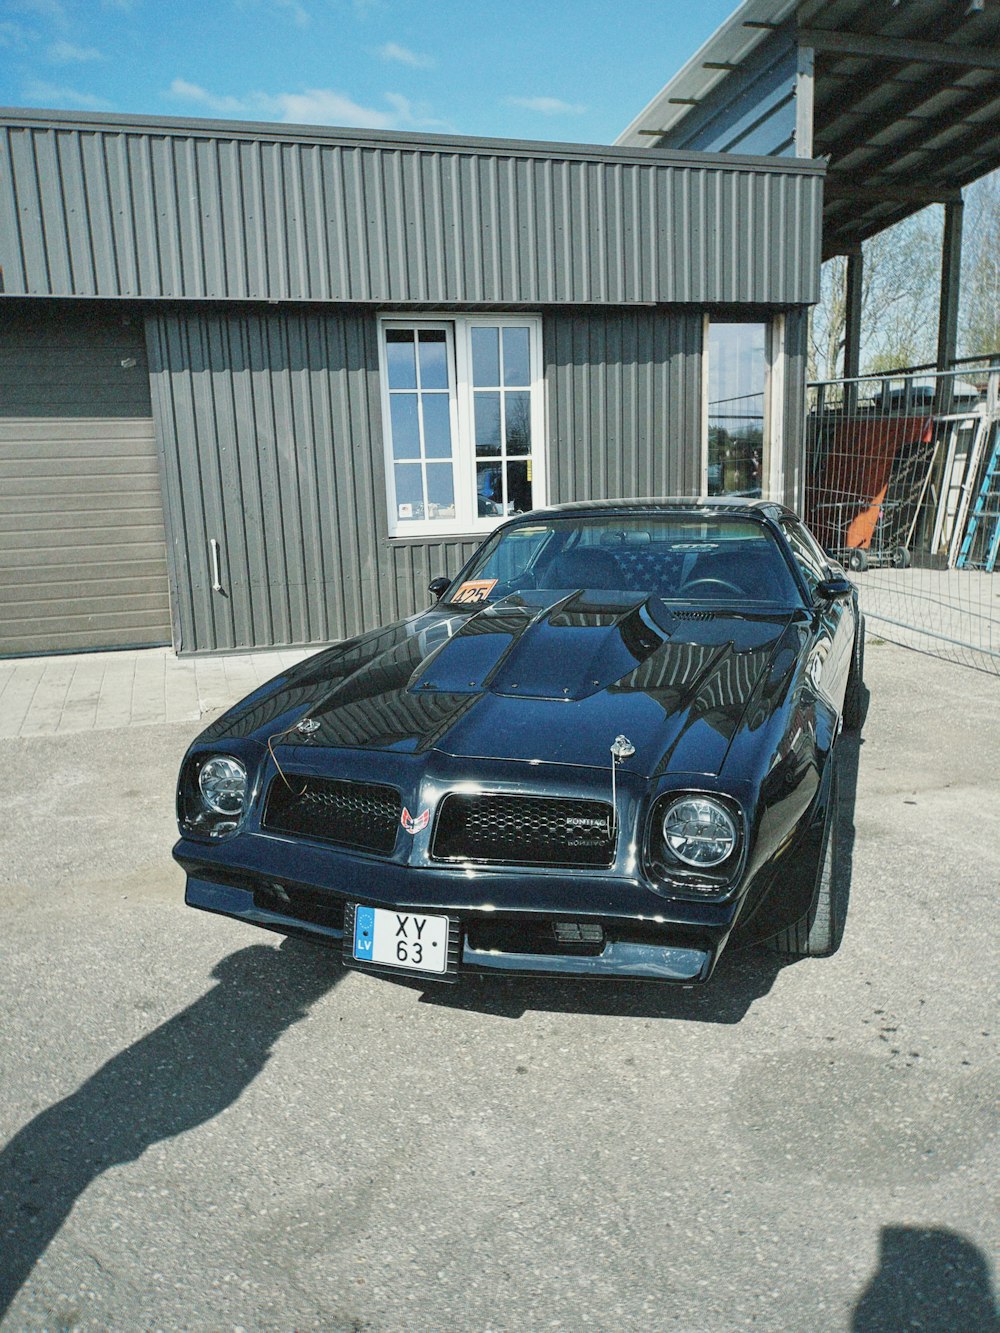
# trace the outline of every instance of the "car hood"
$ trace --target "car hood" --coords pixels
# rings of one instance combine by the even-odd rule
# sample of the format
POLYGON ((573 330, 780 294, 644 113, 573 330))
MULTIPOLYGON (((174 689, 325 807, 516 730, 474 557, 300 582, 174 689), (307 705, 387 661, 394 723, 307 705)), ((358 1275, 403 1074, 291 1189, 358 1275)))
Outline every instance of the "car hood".
POLYGON ((614 738, 623 734, 636 749, 624 767, 648 777, 669 770, 718 774, 733 738, 800 611, 756 613, 729 608, 672 610, 658 598, 623 600, 620 594, 577 594, 554 599, 547 593, 518 594, 474 611, 441 607, 321 654, 244 701, 205 733, 202 740, 251 735, 262 744, 420 752, 433 749, 456 757, 607 767, 614 738), (295 725, 308 717, 310 733, 300 734, 295 725))

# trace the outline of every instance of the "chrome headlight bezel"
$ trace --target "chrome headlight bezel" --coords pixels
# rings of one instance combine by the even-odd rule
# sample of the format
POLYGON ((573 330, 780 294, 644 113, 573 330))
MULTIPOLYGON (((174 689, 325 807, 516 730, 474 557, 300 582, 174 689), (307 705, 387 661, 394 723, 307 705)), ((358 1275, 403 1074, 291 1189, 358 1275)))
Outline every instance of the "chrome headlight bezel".
POLYGON ((737 845, 737 828, 732 815, 722 802, 708 795, 684 794, 677 797, 666 806, 661 818, 661 835, 666 851, 685 865, 697 870, 714 871, 730 858, 737 845))
POLYGON ((251 766, 244 757, 231 751, 211 749, 189 755, 182 766, 177 793, 177 820, 182 835, 214 840, 234 833, 241 827, 253 803, 255 778, 251 766), (214 765, 227 769, 231 780, 242 788, 239 804, 219 799, 212 800, 212 780, 203 776, 214 765))
POLYGON ((661 793, 652 804, 647 825, 646 852, 646 870, 657 891, 666 895, 698 900, 709 899, 721 902, 737 891, 746 860, 747 845, 746 820, 740 803, 726 794, 715 791, 684 788, 661 793), (707 802, 720 811, 734 836, 727 855, 713 864, 695 864, 678 856, 665 835, 666 818, 670 810, 688 801, 707 802))
POLYGON ((233 755, 217 754, 207 758, 198 768, 197 781, 201 800, 211 813, 225 817, 239 819, 245 814, 247 802, 249 783, 246 766, 233 755))

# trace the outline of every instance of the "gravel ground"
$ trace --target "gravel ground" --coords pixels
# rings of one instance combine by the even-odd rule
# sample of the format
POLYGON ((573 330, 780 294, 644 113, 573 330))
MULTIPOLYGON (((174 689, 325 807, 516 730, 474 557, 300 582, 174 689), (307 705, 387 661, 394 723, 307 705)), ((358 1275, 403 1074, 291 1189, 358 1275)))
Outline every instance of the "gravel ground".
POLYGON ((991 1257, 1000 1234, 996 1204, 997 889, 1000 884, 1000 815, 996 798, 1000 727, 999 682, 875 640, 867 648, 872 704, 861 747, 845 748, 842 794, 852 893, 845 941, 835 958, 785 964, 758 949, 725 958, 710 986, 689 992, 642 984, 475 980, 431 991, 344 972, 333 954, 183 908, 182 877, 170 860, 174 770, 195 723, 0 742, 1 888, 6 924, 0 948, 0 1324, 4 1329, 487 1330, 675 1329, 701 1333, 758 1327, 792 1333, 998 1330, 991 1257))

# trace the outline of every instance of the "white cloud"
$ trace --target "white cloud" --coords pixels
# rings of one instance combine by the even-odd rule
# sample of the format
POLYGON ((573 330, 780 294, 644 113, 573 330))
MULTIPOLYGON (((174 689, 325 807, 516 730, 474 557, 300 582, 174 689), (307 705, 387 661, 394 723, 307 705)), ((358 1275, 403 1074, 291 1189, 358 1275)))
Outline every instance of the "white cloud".
POLYGON ((429 106, 424 103, 414 103, 404 96, 394 93, 385 93, 385 99, 396 111, 396 128, 419 130, 439 129, 445 131, 452 131, 453 129, 449 122, 431 116, 429 106))
POLYGON ((279 92, 274 94, 255 92, 239 97, 215 93, 178 77, 171 84, 169 94, 223 116, 239 116, 293 123, 381 129, 449 129, 447 122, 433 118, 424 104, 412 102, 400 94, 386 93, 383 97, 389 109, 361 105, 344 93, 330 89, 307 89, 300 92, 279 92))
POLYGON ((296 0, 276 0, 278 7, 289 11, 296 26, 305 27, 311 22, 311 18, 307 10, 296 0))
POLYGON ((378 48, 378 54, 383 60, 398 62, 414 68, 424 69, 433 67, 436 62, 432 56, 415 52, 408 48, 394 42, 388 42, 378 48))
POLYGON ((360 128, 392 128, 395 119, 392 114, 358 104, 346 95, 330 89, 308 89, 301 93, 280 93, 273 96, 255 95, 263 103, 271 105, 279 114, 279 118, 286 123, 337 125, 360 128))
POLYGON ((249 103, 242 99, 229 96, 221 96, 213 94, 200 86, 178 78, 173 81, 170 87, 170 92, 173 96, 197 103, 212 111, 225 115, 239 115, 250 111, 249 103))
POLYGON ((22 49, 26 46, 28 41, 35 35, 17 23, 3 22, 0 25, 0 47, 6 47, 16 49, 22 49))
POLYGON ((102 53, 94 47, 80 47, 66 41, 57 41, 50 46, 47 53, 50 60, 57 63, 83 63, 103 59, 102 53))
POLYGON ((110 111, 114 109, 113 105, 106 100, 69 87, 36 81, 28 84, 24 87, 22 94, 24 101, 30 105, 38 105, 55 109, 78 109, 98 111, 110 111))
POLYGON ((573 104, 556 98, 544 96, 526 97, 516 97, 512 96, 505 99, 507 104, 545 115, 578 115, 583 114, 587 111, 587 107, 581 104, 573 104))

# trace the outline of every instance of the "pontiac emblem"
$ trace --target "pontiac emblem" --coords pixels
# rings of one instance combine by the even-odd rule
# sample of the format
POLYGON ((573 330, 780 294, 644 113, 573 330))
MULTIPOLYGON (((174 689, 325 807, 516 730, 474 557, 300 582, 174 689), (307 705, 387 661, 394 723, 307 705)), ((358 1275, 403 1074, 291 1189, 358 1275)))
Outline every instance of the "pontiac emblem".
POLYGON ((429 822, 430 813, 428 808, 424 810, 415 817, 411 816, 407 808, 404 807, 401 816, 401 823, 405 831, 414 835, 426 828, 429 822))
POLYGON ((313 718, 304 718, 295 726, 298 733, 304 736, 310 736, 319 730, 321 725, 317 719, 313 718))

